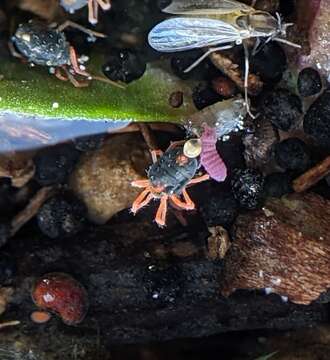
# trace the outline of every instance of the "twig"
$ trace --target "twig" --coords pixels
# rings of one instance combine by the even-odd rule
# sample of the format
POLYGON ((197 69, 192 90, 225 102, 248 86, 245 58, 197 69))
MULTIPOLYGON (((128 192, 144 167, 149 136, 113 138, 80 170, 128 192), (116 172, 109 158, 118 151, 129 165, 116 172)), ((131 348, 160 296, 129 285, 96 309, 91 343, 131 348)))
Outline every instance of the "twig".
POLYGON ((314 167, 310 169, 305 173, 293 181, 293 188, 295 192, 302 192, 308 189, 312 186, 319 182, 322 179, 327 176, 330 172, 330 156, 328 156, 328 157, 314 167))
POLYGON ((150 150, 155 150, 159 149, 159 148, 156 141, 154 136, 150 129, 149 125, 145 124, 146 123, 142 123, 138 125, 144 139, 150 150))
POLYGON ((37 193, 30 201, 28 205, 19 213, 13 218, 11 225, 11 236, 15 235, 21 228, 23 226, 36 215, 43 203, 49 198, 51 194, 55 191, 53 187, 45 187, 40 190, 37 193))

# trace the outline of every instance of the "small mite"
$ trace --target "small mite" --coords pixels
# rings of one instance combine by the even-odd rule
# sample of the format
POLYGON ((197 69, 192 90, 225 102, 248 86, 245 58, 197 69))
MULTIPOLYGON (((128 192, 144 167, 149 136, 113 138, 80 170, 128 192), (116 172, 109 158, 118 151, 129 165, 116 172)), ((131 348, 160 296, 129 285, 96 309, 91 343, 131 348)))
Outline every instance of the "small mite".
POLYGON ((183 102, 183 92, 179 91, 177 91, 170 94, 169 102, 170 106, 174 108, 178 108, 182 106, 183 102))
POLYGON ((186 186, 198 183, 209 179, 209 175, 206 174, 200 177, 194 178, 199 167, 199 162, 198 157, 202 149, 196 151, 195 147, 201 144, 189 144, 189 146, 181 146, 181 143, 174 143, 163 154, 160 150, 152 151, 153 163, 147 172, 148 176, 148 180, 138 180, 133 182, 131 186, 139 187, 144 189, 134 202, 131 209, 134 214, 140 209, 145 206, 153 199, 160 199, 160 205, 156 214, 155 221, 160 227, 165 226, 166 221, 167 205, 168 200, 177 208, 185 210, 191 210, 195 209, 195 204, 190 198, 186 190, 186 186), (194 157, 187 157, 188 153, 194 157))
POLYGON ((89 22, 92 24, 97 24, 98 20, 98 7, 101 7, 102 10, 106 11, 110 9, 111 7, 111 1, 109 0, 60 0, 60 3, 63 8, 68 12, 72 14, 73 13, 77 10, 78 10, 88 5, 88 14, 89 22))
MULTIPOLYGON (((80 283, 67 274, 61 273, 49 273, 38 279, 32 291, 32 298, 34 302, 39 308, 53 312, 60 316, 63 322, 68 325, 77 325, 83 321, 88 309, 88 296, 86 291, 80 283)), ((45 322, 46 316, 41 313, 43 312, 35 312, 31 318, 36 322, 45 322)))

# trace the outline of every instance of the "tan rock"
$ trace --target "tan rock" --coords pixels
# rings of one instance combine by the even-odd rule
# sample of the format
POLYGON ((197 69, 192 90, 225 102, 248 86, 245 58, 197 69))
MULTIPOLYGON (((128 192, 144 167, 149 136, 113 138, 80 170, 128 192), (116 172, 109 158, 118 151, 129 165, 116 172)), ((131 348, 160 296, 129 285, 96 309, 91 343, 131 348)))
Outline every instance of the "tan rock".
POLYGON ((151 163, 150 156, 145 144, 138 134, 125 134, 121 135, 115 135, 110 138, 101 149, 83 155, 71 176, 70 181, 70 186, 76 194, 87 206, 90 220, 96 223, 101 224, 105 223, 114 215, 120 211, 130 207, 141 190, 132 187, 130 183, 134 180, 146 178, 145 171, 146 167, 151 163))

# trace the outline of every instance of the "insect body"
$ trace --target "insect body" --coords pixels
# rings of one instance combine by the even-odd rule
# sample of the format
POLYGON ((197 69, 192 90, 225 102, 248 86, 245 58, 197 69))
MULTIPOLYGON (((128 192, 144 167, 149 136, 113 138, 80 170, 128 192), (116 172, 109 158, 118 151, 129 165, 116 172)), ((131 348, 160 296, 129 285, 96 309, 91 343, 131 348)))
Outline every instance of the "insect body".
POLYGON ((194 178, 199 167, 199 161, 196 156, 191 158, 183 154, 183 146, 171 147, 163 154, 161 151, 152 151, 153 164, 147 172, 148 180, 137 180, 132 183, 132 186, 144 188, 142 192, 134 202, 131 209, 134 214, 140 209, 145 206, 153 199, 160 198, 160 204, 155 219, 156 223, 160 226, 164 226, 166 221, 167 205, 168 200, 175 206, 181 209, 190 210, 194 209, 195 205, 189 196, 186 190, 186 186, 200 182, 209 179, 209 175, 205 175, 194 178), (157 155, 161 156, 157 160, 157 155))
POLYGON ((286 37, 286 31, 288 26, 293 24, 283 24, 279 15, 275 18, 270 14, 266 12, 257 11, 250 7, 233 0, 198 0, 196 2, 189 0, 174 0, 170 6, 163 11, 174 14, 189 15, 185 17, 170 18, 160 23, 153 28, 149 34, 148 39, 149 43, 155 50, 163 52, 170 52, 183 51, 198 48, 209 48, 203 55, 186 70, 187 73, 213 52, 228 49, 238 45, 243 44, 245 52, 245 75, 244 79, 245 95, 245 101, 248 109, 247 88, 248 88, 249 58, 248 50, 245 40, 252 38, 256 38, 258 43, 260 38, 266 38, 266 42, 274 40, 296 46, 281 37, 286 37), (211 18, 207 18, 213 15, 221 15, 239 11, 239 15, 233 17, 232 21, 227 21, 211 18), (199 17, 192 17, 198 15, 199 17))
POLYGON ((75 11, 80 9, 87 5, 88 5, 89 21, 92 24, 96 24, 98 21, 98 7, 100 7, 105 11, 110 9, 111 8, 111 4, 110 0, 60 0, 61 6, 67 11, 71 13, 74 13, 75 11))

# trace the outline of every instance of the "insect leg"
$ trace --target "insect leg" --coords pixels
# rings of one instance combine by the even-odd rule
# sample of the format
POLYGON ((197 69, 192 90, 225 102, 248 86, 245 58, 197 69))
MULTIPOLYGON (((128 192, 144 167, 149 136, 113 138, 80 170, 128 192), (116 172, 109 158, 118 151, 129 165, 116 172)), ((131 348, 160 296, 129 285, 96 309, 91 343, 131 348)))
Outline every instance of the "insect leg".
POLYGON ((243 45, 245 57, 245 67, 244 82, 244 86, 245 104, 246 108, 249 115, 254 119, 255 119, 255 116, 251 113, 248 96, 248 85, 249 67, 249 53, 248 48, 245 42, 243 40, 243 45))
POLYGON ((183 145, 186 141, 184 140, 180 141, 177 141, 171 142, 170 146, 166 149, 169 150, 175 148, 175 147, 183 145))
POLYGON ((199 183, 210 179, 210 176, 208 174, 204 174, 206 175, 203 175, 199 177, 195 178, 191 180, 190 181, 188 184, 189 185, 191 185, 199 183))
POLYGON ((131 212, 135 214, 138 210, 145 206, 153 199, 153 195, 150 193, 150 189, 148 188, 141 192, 141 193, 136 199, 133 203, 131 208, 131 212))
POLYGON ((83 26, 72 21, 68 20, 56 28, 60 31, 62 31, 68 27, 72 27, 73 28, 81 31, 92 37, 106 38, 108 36, 104 34, 99 32, 94 31, 83 26))
POLYGON ((168 195, 163 195, 161 198, 159 207, 156 214, 155 220, 158 225, 162 227, 163 226, 165 226, 167 209, 167 205, 168 195))
POLYGON ((69 80, 68 77, 63 75, 61 71, 62 69, 58 67, 55 70, 55 75, 59 80, 63 81, 67 81, 69 80))
POLYGON ((211 48, 207 51, 199 58, 186 69, 185 68, 184 73, 188 73, 189 72, 198 65, 206 58, 212 53, 217 51, 229 49, 235 46, 233 45, 235 44, 231 44, 229 45, 213 48, 211 48))
POLYGON ((71 45, 69 49, 70 53, 70 61, 74 71, 78 74, 84 76, 88 77, 91 75, 86 72, 80 69, 79 66, 77 59, 77 56, 75 50, 71 45))
POLYGON ((74 78, 74 77, 67 68, 63 68, 68 78, 73 85, 78 88, 81 87, 86 87, 90 84, 87 82, 80 82, 74 78))
POLYGON ((297 44, 294 43, 284 39, 278 38, 274 38, 272 39, 278 42, 283 43, 290 46, 297 48, 301 48, 301 45, 297 44))
POLYGON ((110 0, 95 0, 103 10, 109 10, 111 8, 111 4, 110 0))

